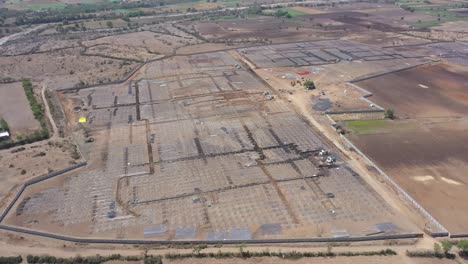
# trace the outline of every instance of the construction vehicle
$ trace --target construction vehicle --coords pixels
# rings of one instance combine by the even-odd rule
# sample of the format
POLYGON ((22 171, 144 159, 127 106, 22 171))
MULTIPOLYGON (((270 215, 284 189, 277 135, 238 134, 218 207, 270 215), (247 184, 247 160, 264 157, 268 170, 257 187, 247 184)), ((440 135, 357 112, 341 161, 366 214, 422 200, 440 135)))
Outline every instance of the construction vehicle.
POLYGON ((330 166, 335 164, 336 162, 336 158, 332 156, 328 156, 325 161, 326 164, 330 166))
POLYGON ((321 149, 319 152, 319 156, 323 156, 322 157, 327 155, 328 153, 329 152, 324 149, 321 149))

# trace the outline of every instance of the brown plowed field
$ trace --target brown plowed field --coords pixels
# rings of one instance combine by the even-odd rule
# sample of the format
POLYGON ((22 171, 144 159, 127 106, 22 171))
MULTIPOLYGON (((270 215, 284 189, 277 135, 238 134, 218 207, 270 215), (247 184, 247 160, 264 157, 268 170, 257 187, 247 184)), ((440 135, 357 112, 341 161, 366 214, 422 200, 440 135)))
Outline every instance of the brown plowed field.
MULTIPOLYGON (((319 23, 319 18, 311 22, 308 17, 313 15, 303 15, 303 21, 284 20, 272 17, 264 16, 246 19, 235 19, 212 21, 199 21, 195 26, 196 30, 205 38, 211 40, 241 39, 245 40, 252 39, 267 39, 276 42, 286 42, 312 40, 339 38, 345 29, 349 32, 360 33, 365 30, 369 31, 359 26, 349 25, 329 25, 321 20, 323 24, 319 23)), ((185 26, 190 25, 185 22, 185 26)))
POLYGON ((356 83, 375 94, 369 99, 386 108, 395 108, 397 118, 394 125, 369 134, 351 135, 350 139, 370 158, 443 225, 453 234, 468 233, 468 202, 468 144, 468 123, 465 119, 468 115, 467 76, 468 71, 464 68, 441 64, 433 66, 426 66, 387 75, 363 81, 356 83), (401 118, 410 118, 406 120, 397 120, 401 118))
POLYGON ((35 131, 40 128, 38 120, 35 120, 24 92, 24 90, 20 82, 15 82, 17 83, 0 84, 0 118, 4 118, 9 125, 10 129, 10 133, 15 137, 21 134, 26 135, 35 131))
POLYGON ((453 234, 467 233, 468 229, 468 202, 468 178, 466 174, 468 170, 468 146, 462 142, 468 142, 468 134, 464 131, 456 131, 431 129, 430 131, 417 131, 353 136, 352 140, 358 147, 390 176, 453 234))
POLYGON ((468 75, 468 71, 467 67, 438 64, 440 65, 425 66, 382 76, 355 83, 359 86, 374 94, 370 99, 385 108, 394 108, 397 116, 406 118, 421 117, 465 116, 468 115, 468 75))

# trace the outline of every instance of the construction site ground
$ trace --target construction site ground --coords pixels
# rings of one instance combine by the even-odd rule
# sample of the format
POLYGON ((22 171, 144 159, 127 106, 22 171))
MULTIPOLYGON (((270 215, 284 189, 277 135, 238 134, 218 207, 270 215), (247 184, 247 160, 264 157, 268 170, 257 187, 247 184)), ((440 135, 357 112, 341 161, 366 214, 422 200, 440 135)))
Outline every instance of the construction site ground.
POLYGON ((90 164, 87 168, 28 187, 5 221, 9 224, 70 236, 129 239, 199 239, 203 240, 362 236, 372 233, 388 234, 416 232, 415 227, 407 221, 365 182, 341 157, 289 104, 249 71, 246 65, 224 52, 187 56, 180 56, 148 64, 139 81, 66 93, 65 97, 73 102, 73 109, 82 109, 67 118, 76 125, 79 117, 88 117, 84 129, 95 142, 83 144, 79 147, 90 164), (336 166, 322 167, 318 153, 319 149, 326 149, 339 160, 336 166))

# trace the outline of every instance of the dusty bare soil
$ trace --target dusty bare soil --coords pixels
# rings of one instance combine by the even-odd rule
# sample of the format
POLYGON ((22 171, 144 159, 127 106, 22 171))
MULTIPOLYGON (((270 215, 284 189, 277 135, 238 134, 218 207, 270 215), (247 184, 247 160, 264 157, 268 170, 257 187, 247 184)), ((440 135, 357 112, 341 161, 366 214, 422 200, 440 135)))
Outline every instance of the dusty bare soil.
POLYGON ((305 258, 297 260, 289 260, 278 258, 261 258, 239 259, 195 259, 173 260, 165 260, 164 262, 176 264, 200 264, 204 263, 211 264, 255 264, 259 263, 264 264, 278 264, 282 263, 289 264, 331 264, 371 264, 377 263, 386 264, 400 263, 411 264, 445 264, 458 263, 454 260, 426 259, 407 258, 403 256, 393 256, 371 257, 363 257, 360 256, 356 257, 343 257, 321 258, 305 258))
POLYGON ((190 35, 175 28, 170 25, 166 25, 165 27, 156 26, 150 31, 144 31, 120 35, 116 35, 83 42, 84 45, 89 47, 87 52, 92 54, 94 50, 98 49, 99 52, 105 55, 123 57, 124 58, 130 56, 130 58, 143 60, 153 58, 160 54, 171 54, 176 49, 181 47, 200 43, 200 41, 190 35), (115 52, 120 50, 120 52, 115 52))
POLYGON ((0 153, 0 184, 3 188, 0 188, 0 208, 3 209, 8 200, 15 194, 12 190, 21 185, 27 180, 39 176, 68 167, 79 161, 72 158, 71 155, 71 146, 70 142, 64 141, 51 141, 49 144, 40 142, 29 146, 24 146, 25 150, 13 153, 11 151, 22 147, 18 147, 11 150, 2 150, 0 153))
MULTIPOLYGON (((203 21, 196 23, 195 27, 198 32, 207 39, 220 41, 228 39, 231 40, 264 40, 276 42, 311 40, 334 38, 342 34, 344 30, 343 26, 338 25, 336 26, 331 25, 327 28, 322 25, 318 21, 311 24, 308 20, 300 21, 285 20, 277 18, 265 16, 261 16, 247 19, 236 19, 212 21, 203 21)), ((352 25, 348 28, 358 31, 352 25)))
POLYGON ((299 97, 305 97, 313 108, 318 99, 331 101, 330 107, 319 111, 369 110, 373 109, 367 101, 362 100, 362 95, 368 94, 343 83, 351 80, 385 71, 401 69, 402 65, 406 66, 417 65, 423 61, 419 59, 399 59, 401 60, 365 61, 346 62, 327 65, 296 67, 285 67, 261 69, 257 72, 262 78, 275 87, 283 90, 286 95, 290 90, 293 94, 286 96, 292 99, 299 97), (284 77, 289 74, 300 80, 313 80, 318 88, 305 93, 302 84, 291 85, 292 80, 284 77), (308 75, 300 75, 296 73, 308 71, 308 75))
POLYGON ((39 122, 35 119, 30 107, 29 103, 25 95, 21 82, 0 84, 0 118, 5 119, 9 126, 13 138, 19 135, 26 135, 40 128, 39 122))
POLYGON ((54 89, 74 86, 82 81, 83 83, 94 84, 120 79, 126 73, 131 71, 136 63, 94 56, 80 56, 78 49, 70 49, 45 53, 38 53, 30 55, 22 55, 11 57, 1 57, 0 62, 0 76, 7 76, 14 79, 19 80, 23 78, 33 78, 33 80, 45 80, 49 88, 54 89))

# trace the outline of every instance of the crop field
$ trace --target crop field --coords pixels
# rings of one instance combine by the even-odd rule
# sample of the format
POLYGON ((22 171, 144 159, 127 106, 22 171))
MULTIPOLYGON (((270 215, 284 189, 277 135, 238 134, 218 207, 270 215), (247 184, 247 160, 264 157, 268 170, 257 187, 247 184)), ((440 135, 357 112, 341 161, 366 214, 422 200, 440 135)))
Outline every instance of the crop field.
POLYGON ((0 84, 0 117, 5 119, 9 125, 10 131, 14 137, 21 135, 26 135, 30 133, 35 131, 40 128, 39 122, 35 119, 30 107, 29 103, 25 95, 21 82, 16 83, 0 84))
POLYGON ((127 238, 171 240, 206 240, 362 236, 377 232, 389 234, 413 232, 415 227, 401 216, 372 189, 364 181, 287 103, 280 99, 266 100, 265 92, 276 94, 228 53, 219 52, 188 56, 178 56, 147 65, 141 80, 122 85, 106 86, 63 94, 75 106, 81 107, 84 111, 68 114, 73 124, 81 116, 87 116, 88 122, 84 125, 95 142, 82 144, 80 148, 91 164, 84 169, 40 183, 27 189, 6 219, 6 223, 55 233, 84 237, 127 238), (319 149, 327 149, 339 159, 333 167, 324 166, 318 153, 319 149))
POLYGON ((437 1, 434 3, 429 4, 416 1, 412 0, 401 0, 397 3, 411 9, 416 13, 426 14, 434 17, 433 21, 427 22, 419 22, 414 25, 419 26, 433 26, 441 24, 441 22, 450 21, 466 20, 466 17, 461 14, 450 11, 453 9, 458 8, 463 6, 463 2, 441 1, 437 1))
POLYGON ((375 162, 453 234, 466 233, 468 220, 466 213, 468 208, 465 202, 467 198, 468 180, 466 173, 468 166, 468 147, 461 142, 468 142, 466 119, 468 111, 466 67, 440 64, 423 66, 378 77, 356 83, 374 94, 369 99, 386 108, 394 108, 398 120, 390 121, 348 121, 347 126, 353 132, 350 138, 363 152, 375 162))
MULTIPOLYGON (((244 19, 237 19, 210 21, 201 21, 194 24, 194 30, 207 39, 215 41, 228 40, 237 41, 253 39, 258 39, 276 42, 283 42, 326 39, 337 38, 345 29, 349 31, 358 33, 366 29, 358 26, 332 23, 328 25, 320 21, 311 21, 302 19, 302 15, 297 17, 301 19, 283 19, 270 16, 255 16, 244 19)), ((188 27, 193 24, 185 22, 180 24, 188 27)))

